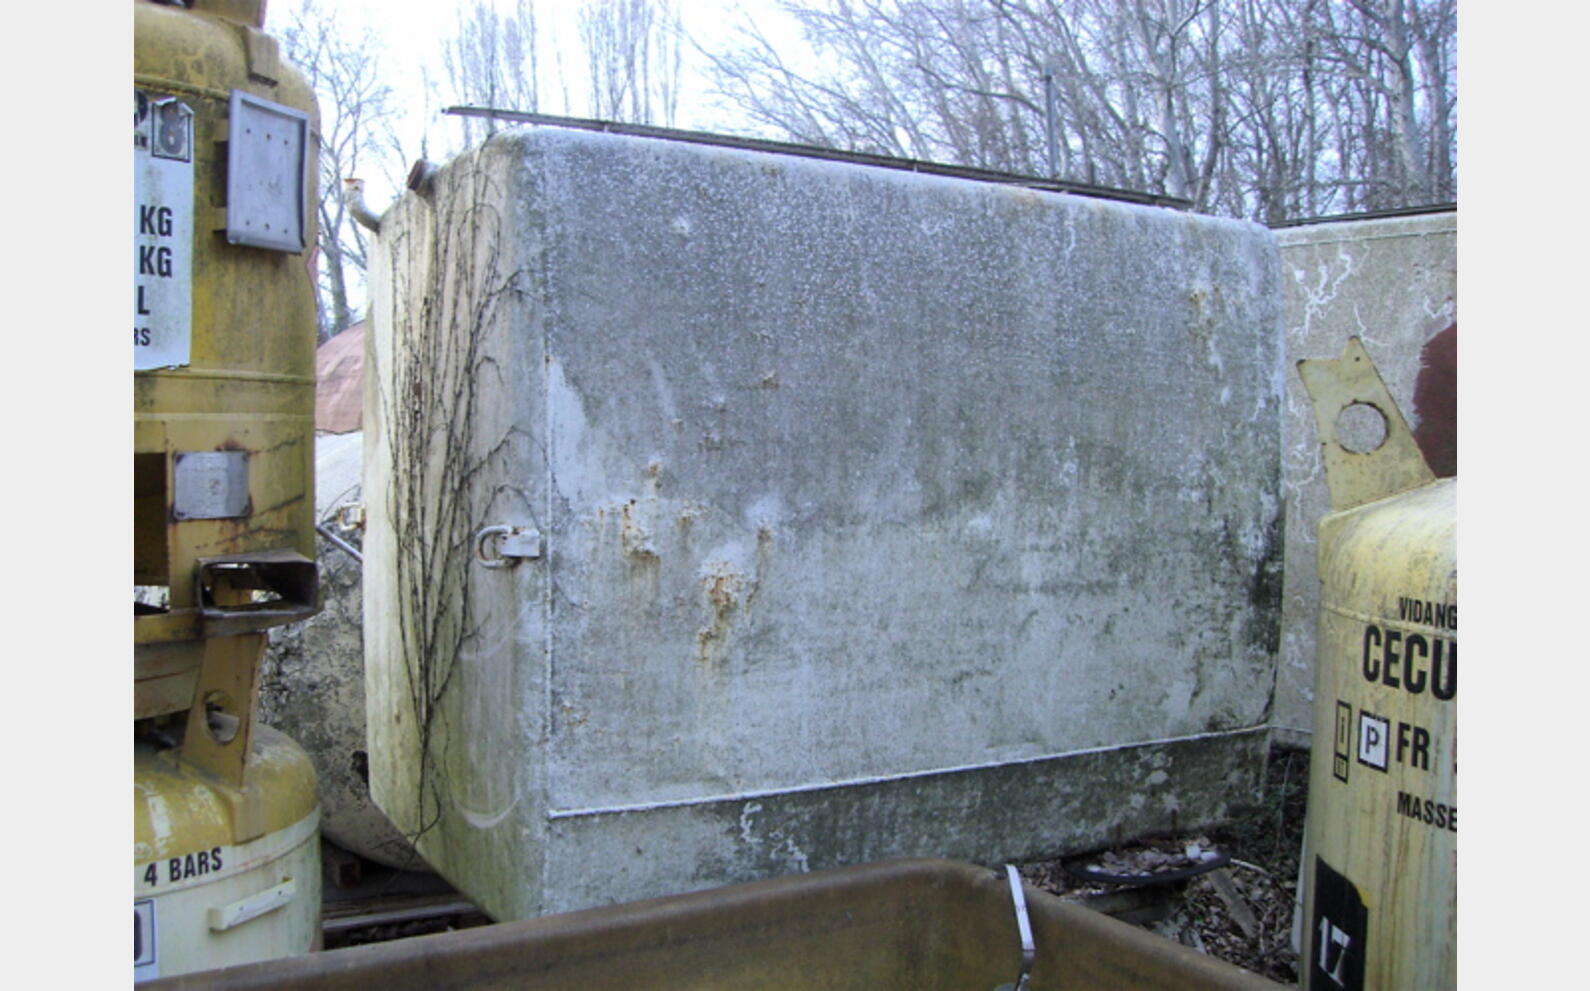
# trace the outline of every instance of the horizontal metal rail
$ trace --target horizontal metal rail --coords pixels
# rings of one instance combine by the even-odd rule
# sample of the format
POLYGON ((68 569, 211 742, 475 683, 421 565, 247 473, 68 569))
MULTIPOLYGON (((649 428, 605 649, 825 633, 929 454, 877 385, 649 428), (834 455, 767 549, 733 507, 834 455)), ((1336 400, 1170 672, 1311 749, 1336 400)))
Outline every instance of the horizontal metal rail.
POLYGON ((855 164, 1008 185, 1183 210, 1192 208, 1192 201, 1182 198, 973 167, 723 134, 477 106, 454 106, 443 109, 445 114, 592 131, 724 147, 855 164))
POLYGON ((1165 746, 1174 744, 1268 733, 1271 727, 1265 722, 1247 727, 1127 743, 1081 748, 1017 759, 942 767, 884 775, 874 775, 728 793, 609 806, 547 809, 545 816, 550 821, 610 815, 622 815, 782 797, 791 795, 885 784, 961 773, 1044 763, 1080 756, 1165 746))
POLYGON ((1271 229, 1275 229, 1341 222, 1407 217, 1441 213, 1456 212, 1458 207, 1457 202, 1444 202, 1431 204, 1371 211, 1282 220, 1267 224, 1271 229))

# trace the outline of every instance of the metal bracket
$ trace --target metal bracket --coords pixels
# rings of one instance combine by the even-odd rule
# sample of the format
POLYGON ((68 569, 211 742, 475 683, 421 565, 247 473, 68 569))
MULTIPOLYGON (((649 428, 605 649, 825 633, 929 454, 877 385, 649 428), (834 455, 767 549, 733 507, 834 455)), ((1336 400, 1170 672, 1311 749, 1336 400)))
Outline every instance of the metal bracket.
POLYGON ((1426 464, 1411 431, 1360 339, 1352 336, 1338 359, 1304 359, 1297 363, 1298 372, 1312 400, 1332 511, 1343 510, 1428 484, 1436 478, 1426 464), (1383 438, 1366 450, 1347 446, 1339 430, 1339 418, 1353 407, 1368 408, 1382 420, 1383 438))
POLYGON ((1012 984, 1001 984, 995 991, 1028 991, 1031 970, 1035 961, 1036 950, 1020 875, 1014 865, 1006 864, 1005 869, 1015 912, 1022 951, 1022 964, 1017 980, 1012 984))
POLYGON ((223 786, 215 791, 229 807, 233 840, 240 845, 265 833, 264 805, 258 785, 250 781, 247 769, 252 746, 260 664, 265 646, 265 634, 257 634, 207 637, 202 640, 202 656, 180 749, 174 753, 184 764, 207 774, 223 786))
POLYGON ((199 558, 195 564, 195 585, 206 638, 257 631, 309 618, 319 610, 318 572, 316 562, 287 548, 199 558))
POLYGON ((273 85, 278 83, 282 74, 279 45, 277 39, 250 25, 240 25, 246 54, 248 71, 251 78, 273 85))
POLYGON ((484 567, 493 568, 513 567, 522 559, 536 559, 542 557, 542 537, 539 530, 529 527, 502 525, 491 525, 483 528, 476 534, 476 552, 479 563, 484 567))

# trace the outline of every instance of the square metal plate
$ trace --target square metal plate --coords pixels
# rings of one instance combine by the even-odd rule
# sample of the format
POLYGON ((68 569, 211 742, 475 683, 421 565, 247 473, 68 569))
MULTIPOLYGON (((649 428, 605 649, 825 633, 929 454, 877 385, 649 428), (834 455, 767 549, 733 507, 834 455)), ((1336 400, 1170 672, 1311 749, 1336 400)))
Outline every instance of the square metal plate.
POLYGON ((233 451, 176 452, 173 464, 174 487, 173 514, 177 520, 233 518, 247 515, 249 510, 248 471, 248 453, 233 451))
POLYGON ((230 243, 296 253, 305 250, 306 195, 308 180, 309 117, 306 113, 235 90, 231 93, 228 160, 227 238, 230 243))

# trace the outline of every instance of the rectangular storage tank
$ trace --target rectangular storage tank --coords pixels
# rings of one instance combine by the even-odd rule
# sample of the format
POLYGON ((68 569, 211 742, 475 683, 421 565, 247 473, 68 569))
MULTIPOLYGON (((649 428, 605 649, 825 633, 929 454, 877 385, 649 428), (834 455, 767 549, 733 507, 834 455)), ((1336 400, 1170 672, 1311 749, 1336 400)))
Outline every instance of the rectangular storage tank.
POLYGON ((442 873, 496 918, 519 918, 893 856, 932 855, 979 861, 1044 854, 1215 818, 1254 793, 1264 757, 1278 631, 1280 350, 1278 264, 1274 237, 1256 225, 1028 189, 672 141, 545 129, 503 132, 387 212, 372 257, 373 317, 367 361, 365 602, 371 795, 442 873), (491 526, 519 528, 506 548, 526 555, 503 565, 491 526))

